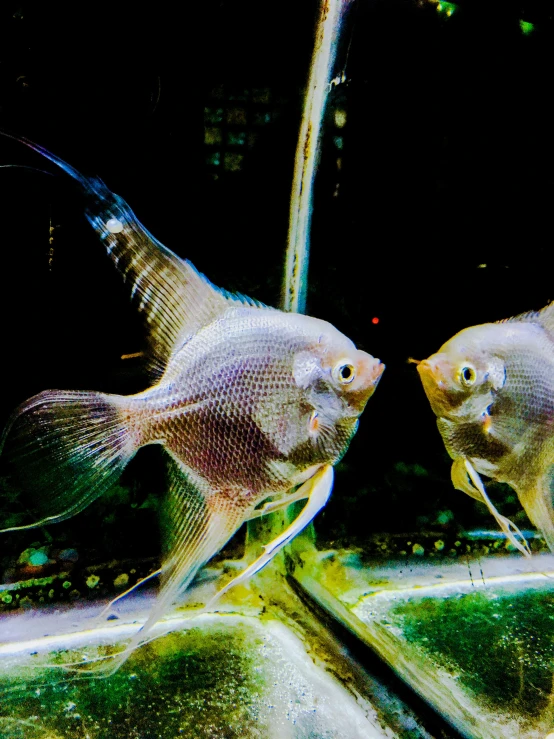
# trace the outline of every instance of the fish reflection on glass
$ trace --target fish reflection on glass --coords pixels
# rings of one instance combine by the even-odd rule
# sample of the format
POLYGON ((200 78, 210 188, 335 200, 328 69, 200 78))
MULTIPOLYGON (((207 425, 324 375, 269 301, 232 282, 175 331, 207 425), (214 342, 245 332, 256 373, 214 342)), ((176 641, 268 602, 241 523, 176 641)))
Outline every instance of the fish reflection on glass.
POLYGON ((150 629, 188 585, 201 565, 207 562, 245 521, 298 500, 309 499, 300 515, 277 539, 263 549, 265 553, 223 590, 256 572, 313 518, 332 492, 333 466, 342 458, 358 425, 358 420, 384 369, 383 363, 362 351, 329 323, 311 317, 279 311, 215 287, 189 263, 168 250, 144 229, 125 202, 97 179, 88 179, 41 147, 22 140, 74 178, 86 196, 86 214, 131 293, 132 301, 147 323, 152 387, 131 397, 103 393, 48 390, 28 400, 13 413, 2 438, 3 451, 15 471, 16 482, 30 492, 42 518, 30 526, 60 521, 81 511, 115 482, 138 449, 149 444, 161 444, 167 453, 169 482, 163 513, 165 547, 158 600, 148 620, 116 662, 116 666, 139 644, 145 642, 150 629))
POLYGON ((452 478, 455 487, 486 503, 513 544, 525 553, 529 553, 526 543, 517 528, 497 512, 487 495, 479 474, 507 483, 515 490, 530 520, 541 532, 550 548, 554 552, 554 522, 553 499, 554 469, 554 302, 541 311, 524 314, 504 321, 471 327, 460 332, 443 345, 436 354, 419 363, 417 368, 447 450, 453 459, 452 478))

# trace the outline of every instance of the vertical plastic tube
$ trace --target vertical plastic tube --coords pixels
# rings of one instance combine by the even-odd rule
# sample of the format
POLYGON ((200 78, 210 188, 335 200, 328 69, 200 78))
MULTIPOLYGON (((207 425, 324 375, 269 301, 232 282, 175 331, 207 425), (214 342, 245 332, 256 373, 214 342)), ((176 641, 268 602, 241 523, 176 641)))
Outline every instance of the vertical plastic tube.
POLYGON ((322 0, 304 107, 296 153, 290 208, 289 229, 286 256, 282 306, 285 311, 305 313, 310 242, 310 232, 312 217, 314 181, 319 157, 322 127, 327 100, 332 84, 338 40, 344 11, 350 0, 322 0))

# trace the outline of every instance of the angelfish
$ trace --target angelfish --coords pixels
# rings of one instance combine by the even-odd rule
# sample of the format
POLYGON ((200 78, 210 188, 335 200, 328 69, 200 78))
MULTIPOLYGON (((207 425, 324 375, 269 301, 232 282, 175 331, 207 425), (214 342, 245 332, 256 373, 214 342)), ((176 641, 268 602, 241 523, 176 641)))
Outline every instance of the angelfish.
POLYGON ((480 474, 510 485, 515 491, 530 520, 542 533, 550 549, 554 552, 554 302, 540 311, 526 313, 503 321, 470 327, 458 333, 441 347, 438 352, 418 364, 417 368, 447 450, 453 460, 452 480, 455 487, 485 503, 513 544, 528 555, 528 546, 516 527, 496 511, 485 490, 480 474))
POLYGON ((85 177, 50 152, 26 140, 18 139, 60 167, 78 183, 85 196, 85 213, 130 292, 132 301, 147 325, 152 387, 131 397, 93 392, 46 390, 17 408, 4 431, 1 446, 17 470, 18 483, 30 492, 42 518, 24 529, 63 520, 78 513, 112 485, 138 450, 145 445, 158 444, 165 449, 168 466, 168 488, 163 510, 165 541, 159 596, 150 616, 116 661, 116 668, 135 647, 145 642, 152 627, 188 586, 198 569, 216 553, 245 521, 307 498, 303 511, 277 539, 266 546, 262 555, 223 590, 257 572, 314 517, 327 501, 333 484, 333 466, 342 458, 358 426, 358 419, 382 375, 384 364, 358 348, 332 325, 319 319, 280 311, 215 287, 188 262, 162 245, 140 223, 124 200, 110 191, 99 179, 85 177))

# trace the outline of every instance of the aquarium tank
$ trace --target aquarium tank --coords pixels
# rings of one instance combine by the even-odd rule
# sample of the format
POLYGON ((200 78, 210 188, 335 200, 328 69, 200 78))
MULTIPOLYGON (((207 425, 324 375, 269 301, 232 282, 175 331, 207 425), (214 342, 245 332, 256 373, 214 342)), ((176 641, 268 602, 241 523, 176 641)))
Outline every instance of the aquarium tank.
MULTIPOLYGON (((4 453, 0 455, 0 579, 0 739, 78 739, 169 738, 344 739, 551 739, 554 735, 554 559, 534 507, 476 457, 469 477, 451 479, 452 460, 437 426, 436 412, 458 395, 425 395, 421 363, 461 330, 542 309, 554 298, 551 273, 552 131, 553 8, 550 2, 473 3, 430 0, 310 0, 286 6, 242 0, 207 1, 182 8, 100 3, 91 4, 5 2, 0 10, 0 131, 0 179, 3 238, 0 302, 3 348, 0 426, 11 426, 15 408, 44 390, 93 391, 124 397, 142 393, 159 381, 149 363, 147 291, 130 301, 130 292, 151 270, 140 261, 108 259, 102 240, 85 217, 102 203, 79 188, 70 173, 17 139, 33 141, 124 200, 155 239, 222 288, 270 306, 325 320, 386 366, 344 456, 328 461, 335 480, 329 500, 318 490, 267 515, 237 518, 236 531, 168 602, 163 601, 169 541, 185 536, 178 513, 167 523, 167 457, 157 443, 143 447, 90 505, 60 521, 28 528, 45 502, 17 483, 4 453), (120 664, 116 658, 146 622, 145 637, 120 664), (255 564, 276 540, 275 557, 256 572, 255 564), (249 566, 252 576, 219 593, 249 566), (295 537, 280 537, 292 525, 295 537)), ((488 434, 510 375, 505 369, 478 421, 488 434)), ((103 238, 108 246, 127 234, 120 212, 112 211, 103 238)), ((64 476, 46 478, 45 497, 74 484, 69 466, 64 476)), ((478 379, 478 360, 463 374, 464 392, 478 379)), ((520 426, 530 419, 522 405, 507 408, 520 426)), ((547 479, 542 516, 551 517, 553 495, 547 479)), ((25 435, 28 444, 41 444, 42 425, 25 435)), ((317 433, 324 417, 313 411, 310 432, 317 433)), ((157 338, 170 353, 163 330, 157 338)))

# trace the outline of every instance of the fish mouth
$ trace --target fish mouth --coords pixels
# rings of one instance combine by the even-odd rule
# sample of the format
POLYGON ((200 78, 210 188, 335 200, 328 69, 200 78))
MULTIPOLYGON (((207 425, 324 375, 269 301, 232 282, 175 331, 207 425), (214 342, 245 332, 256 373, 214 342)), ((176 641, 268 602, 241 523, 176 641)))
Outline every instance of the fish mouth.
POLYGON ((370 355, 366 355, 361 362, 360 373, 360 378, 368 390, 370 390, 370 394, 375 390, 382 376, 386 366, 377 358, 370 355))
POLYGON ((374 392, 382 376, 385 369, 385 364, 373 356, 363 352, 358 362, 357 375, 355 382, 356 386, 352 388, 353 394, 356 399, 355 405, 359 407, 360 414, 367 402, 374 392))
POLYGON ((374 389, 376 387, 380 380, 385 369, 385 364, 378 359, 373 357, 373 363, 372 363, 368 373, 369 375, 369 380, 373 385, 374 389))
POLYGON ((451 410, 452 404, 444 369, 439 357, 434 356, 419 362, 416 367, 422 383, 423 387, 432 409, 436 416, 441 417, 448 415, 449 410, 451 410))

